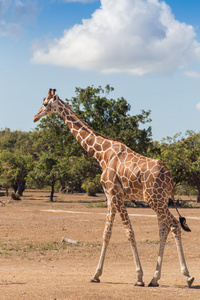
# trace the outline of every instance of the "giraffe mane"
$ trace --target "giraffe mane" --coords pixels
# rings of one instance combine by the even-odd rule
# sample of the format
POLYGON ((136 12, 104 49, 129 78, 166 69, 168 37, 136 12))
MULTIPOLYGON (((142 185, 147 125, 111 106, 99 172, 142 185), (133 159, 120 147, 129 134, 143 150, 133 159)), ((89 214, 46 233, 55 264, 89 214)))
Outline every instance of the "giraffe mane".
MULTIPOLYGON (((93 129, 77 115, 65 101, 64 103, 65 107, 68 107, 74 115, 79 121, 81 123, 85 126, 91 131, 89 132, 93 132, 96 135, 109 140, 118 142, 124 145, 125 147, 126 145, 124 143, 119 140, 118 139, 109 137, 102 134, 98 132, 93 129)), ((48 94, 49 95, 53 96, 55 95, 56 89, 54 88, 55 89, 50 88, 48 94)), ((58 96, 59 100, 62 100, 59 98, 58 96)))
POLYGON ((109 137, 102 134, 98 132, 93 129, 84 121, 75 113, 67 103, 65 103, 65 106, 72 111, 74 115, 79 121, 81 123, 88 128, 90 132, 94 133, 96 135, 109 140, 118 142, 124 145, 125 147, 125 144, 119 140, 118 139, 109 137))
POLYGON ((101 137, 114 141, 118 142, 124 145, 125 145, 123 142, 115 138, 112 138, 99 133, 92 129, 95 134, 101 137))

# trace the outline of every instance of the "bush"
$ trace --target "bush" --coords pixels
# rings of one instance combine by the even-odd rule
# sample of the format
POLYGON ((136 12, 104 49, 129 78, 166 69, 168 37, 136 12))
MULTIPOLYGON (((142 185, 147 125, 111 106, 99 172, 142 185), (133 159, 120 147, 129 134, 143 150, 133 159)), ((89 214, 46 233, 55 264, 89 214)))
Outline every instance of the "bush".
POLYGON ((93 182, 89 182, 87 186, 86 190, 88 194, 88 196, 95 196, 98 190, 95 183, 93 182))
POLYGON ((87 191, 88 196, 95 196, 98 191, 98 187, 95 182, 88 180, 84 182, 81 187, 86 193, 87 191))
POLYGON ((196 196, 197 194, 197 189, 196 191, 195 187, 190 186, 186 184, 182 184, 184 185, 180 185, 176 187, 175 188, 175 194, 177 194, 181 196, 182 195, 187 195, 188 197, 192 196, 196 196))
POLYGON ((19 200, 17 201, 21 200, 21 197, 19 196, 20 195, 13 192, 11 195, 12 199, 15 200, 19 200))

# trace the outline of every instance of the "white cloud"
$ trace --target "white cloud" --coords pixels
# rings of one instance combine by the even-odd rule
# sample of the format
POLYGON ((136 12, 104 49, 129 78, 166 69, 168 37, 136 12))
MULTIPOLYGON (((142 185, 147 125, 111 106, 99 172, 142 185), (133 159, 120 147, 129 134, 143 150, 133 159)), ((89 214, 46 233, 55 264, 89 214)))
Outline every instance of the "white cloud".
POLYGON ((183 74, 188 77, 191 78, 200 78, 200 73, 199 73, 195 71, 185 71, 183 74))
POLYGON ((200 102, 196 104, 196 109, 199 110, 200 110, 200 102))
POLYGON ((95 11, 90 19, 84 19, 80 25, 76 25, 72 28, 64 31, 62 38, 51 40, 44 49, 41 45, 34 51, 32 61, 41 64, 49 64, 68 67, 74 67, 83 70, 93 70, 110 73, 115 72, 127 72, 140 75, 153 72, 164 73, 174 73, 178 68, 183 68, 200 59, 200 45, 195 39, 195 33, 193 27, 175 20, 170 8, 164 1, 152 0, 101 0, 101 7, 95 11))

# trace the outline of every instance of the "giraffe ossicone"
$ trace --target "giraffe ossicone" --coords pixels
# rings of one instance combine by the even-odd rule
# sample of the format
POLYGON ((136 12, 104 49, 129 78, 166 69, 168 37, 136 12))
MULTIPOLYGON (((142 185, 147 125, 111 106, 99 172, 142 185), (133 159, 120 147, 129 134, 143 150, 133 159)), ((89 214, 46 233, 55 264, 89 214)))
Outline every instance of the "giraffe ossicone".
POLYGON ((160 243, 157 263, 155 272, 149 286, 158 286, 158 281, 161 276, 161 270, 165 245, 169 231, 173 234, 177 247, 181 270, 181 273, 185 276, 188 287, 192 285, 194 278, 190 276, 185 260, 183 250, 181 238, 181 226, 185 231, 190 231, 184 219, 179 215, 181 223, 172 215, 168 208, 168 200, 170 196, 174 201, 173 188, 174 190, 173 180, 170 172, 164 164, 159 160, 148 158, 135 152, 119 141, 102 135, 96 132, 77 116, 73 111, 68 104, 61 100, 55 93, 56 89, 49 89, 47 96, 43 99, 43 104, 34 118, 34 123, 41 118, 55 112, 61 115, 61 116, 71 132, 84 149, 95 158, 102 168, 101 183, 107 198, 107 217, 103 237, 103 243, 99 261, 97 268, 91 282, 100 282, 99 278, 102 273, 106 252, 111 236, 114 219, 117 212, 118 212, 122 220, 125 231, 130 243, 135 264, 137 277, 135 285, 140 286, 144 286, 143 277, 143 272, 138 253, 133 229, 124 203, 125 198, 139 199, 143 198, 156 213, 158 218, 160 243))

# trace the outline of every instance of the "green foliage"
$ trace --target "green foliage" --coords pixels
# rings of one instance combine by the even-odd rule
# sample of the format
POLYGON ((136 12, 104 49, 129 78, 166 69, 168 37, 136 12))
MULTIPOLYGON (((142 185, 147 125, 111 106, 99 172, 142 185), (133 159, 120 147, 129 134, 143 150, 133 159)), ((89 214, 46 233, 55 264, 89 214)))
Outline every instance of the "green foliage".
POLYGON ((30 132, 26 132, 15 130, 17 131, 11 131, 11 130, 7 128, 1 131, 0 132, 0 152, 6 151, 7 152, 13 152, 18 151, 23 153, 24 154, 31 154, 32 143, 30 138, 31 134, 30 132))
POLYGON ((82 189, 86 191, 89 197, 90 196, 95 196, 98 190, 94 182, 88 180, 88 181, 82 184, 82 189))
POLYGON ((88 196, 95 196, 97 192, 103 191, 102 190, 100 182, 100 176, 98 173, 94 179, 90 178, 86 179, 83 183, 82 185, 82 189, 86 192, 87 192, 88 196))
POLYGON ((187 184, 187 183, 182 184, 184 185, 180 184, 175 187, 175 193, 179 195, 187 195, 188 197, 193 196, 197 196, 197 191, 195 187, 187 184))
MULTIPOLYGON (((57 184, 65 186, 71 185, 79 191, 83 189, 89 194, 94 194, 101 191, 100 179, 101 169, 94 159, 81 147, 69 130, 62 119, 59 114, 52 114, 41 120, 35 130, 31 132, 15 131, 6 128, 0 132, 0 184, 7 189, 13 187, 15 193, 22 192, 26 185, 33 187, 42 188, 47 186, 51 186, 51 199, 52 201, 55 187, 57 184)), ((151 140, 151 127, 148 125, 150 121, 150 111, 146 111, 142 110, 141 113, 134 116, 130 115, 130 105, 123 97, 116 99, 110 98, 110 94, 114 89, 108 85, 104 89, 100 87, 75 88, 75 97, 66 100, 78 116, 96 131, 103 135, 121 140, 129 147, 135 151, 153 158, 161 159, 169 168, 173 176, 176 187, 181 185, 188 188, 187 190, 194 193, 197 189, 197 198, 200 202, 200 134, 188 131, 183 138, 179 133, 172 138, 168 137, 160 143, 151 140)))
POLYGON ((13 149, 12 151, 8 151, 4 150, 4 151, 0 153, 0 158, 2 162, 3 169, 0 178, 0 183, 6 188, 8 188, 12 186, 16 192, 20 193, 20 186, 25 185, 25 180, 28 173, 32 168, 33 164, 32 157, 30 154, 23 154, 22 151, 13 149))
POLYGON ((68 128, 65 124, 60 115, 56 114, 51 114, 51 115, 46 117, 46 118, 41 119, 40 123, 39 124, 36 128, 36 132, 32 134, 37 136, 37 140, 33 137, 35 140, 35 146, 37 146, 37 151, 40 155, 47 151, 53 153, 58 155, 56 156, 63 156, 65 153, 66 149, 68 146, 71 139, 71 133, 70 133, 68 128))
POLYGON ((56 181, 59 180, 60 175, 60 171, 59 167, 60 167, 59 161, 56 156, 49 153, 46 153, 41 156, 39 160, 35 165, 32 171, 31 170, 27 176, 27 181, 28 185, 34 187, 38 188, 42 188, 46 186, 50 186, 51 188, 51 193, 50 200, 53 201, 54 189, 56 181))
MULTIPOLYGON (((70 186, 75 187, 79 192, 83 189, 89 194, 95 195, 95 193, 101 191, 100 179, 101 169, 97 163, 79 144, 69 130, 62 119, 59 114, 52 114, 41 120, 35 130, 31 132, 15 131, 6 128, 0 132, 0 185, 4 186, 7 191, 11 186, 16 193, 22 193, 25 186, 43 188, 47 186, 51 186, 51 201, 53 200, 54 190, 57 185, 70 186)), ((66 100, 78 116, 96 131, 103 135, 121 140, 129 147, 135 151, 153 158, 161 159, 169 168, 173 176, 176 187, 181 185, 185 187, 189 194, 197 192, 197 198, 200 202, 200 135, 189 130, 183 138, 180 134, 176 134, 173 138, 168 137, 160 143, 155 141, 151 141, 151 127, 148 125, 150 121, 150 111, 146 111, 142 110, 141 113, 134 116, 130 115, 130 104, 122 97, 115 100, 109 97, 114 89, 108 85, 104 89, 100 87, 75 88, 75 97, 66 100)))
POLYGON ((129 113, 131 107, 123 97, 119 98, 116 100, 108 98, 109 93, 113 91, 114 89, 108 85, 103 90, 102 87, 95 88, 92 86, 85 89, 80 88, 76 88, 76 97, 74 97, 70 100, 66 99, 66 100, 81 119, 83 120, 96 131, 106 136, 118 139, 124 143, 133 150, 142 154, 146 154, 150 140, 151 134, 151 127, 144 129, 140 129, 140 124, 145 124, 151 121, 150 117, 150 111, 143 111, 139 114, 134 116, 130 116, 129 113))
POLYGON ((1 162, 0 173, 0 185, 4 187, 6 189, 6 193, 8 197, 8 190, 12 185, 13 180, 14 176, 14 173, 12 169, 7 163, 8 162, 1 162))
POLYGON ((173 176, 176 185, 183 184, 197 187, 198 194, 196 199, 200 202, 200 134, 197 134, 191 131, 187 131, 185 137, 182 137, 180 133, 176 135, 172 138, 167 138, 161 143, 160 148, 161 151, 160 156, 161 160, 168 166, 173 176))
MULTIPOLYGON (((29 137, 30 141, 34 141, 31 154, 34 158, 35 164, 34 170, 29 174, 28 179, 29 186, 34 184, 38 187, 49 185, 52 187, 58 179, 61 185, 65 186, 72 185, 78 190, 81 191, 82 184, 88 181, 87 188, 87 192, 94 194, 95 190, 99 186, 95 181, 98 175, 100 178, 101 170, 95 159, 91 158, 79 144, 69 130, 62 119, 59 114, 52 114, 41 120, 35 131, 31 133, 29 137), (47 165, 47 161, 43 159, 48 152, 48 155, 57 159, 56 164, 52 167, 52 171, 48 170, 47 165), (56 175, 51 173, 56 169, 56 175), (47 175, 43 176, 44 172, 47 175)), ((140 129, 139 125, 150 121, 149 116, 150 112, 141 111, 141 114, 134 116, 129 116, 130 106, 124 98, 116 99, 108 99, 108 96, 114 89, 108 85, 104 89, 100 88, 88 87, 86 89, 76 88, 76 96, 67 101, 78 116, 96 131, 104 135, 122 140, 129 146, 141 153, 146 153, 151 134, 151 128, 145 129, 140 129)))
POLYGON ((12 187, 15 191, 22 195, 23 191, 25 187, 26 180, 26 176, 31 169, 33 164, 32 150, 32 146, 33 140, 31 140, 31 132, 14 131, 10 131, 10 129, 6 128, 0 132, 0 159, 2 162, 2 171, 0 175, 0 184, 4 186, 8 193, 8 188, 12 187))
POLYGON ((17 201, 21 200, 21 198, 19 194, 13 193, 12 192, 11 196, 13 200, 17 200, 17 201))
MULTIPOLYGON (((76 96, 67 101, 71 107, 77 114, 83 120, 96 131, 104 135, 118 139, 126 143, 128 146, 141 153, 146 153, 150 139, 151 133, 151 128, 145 129, 139 129, 139 125, 150 121, 149 116, 150 112, 142 111, 141 115, 129 116, 130 106, 124 98, 121 98, 116 100, 107 98, 108 94, 114 90, 108 84, 104 90, 101 88, 87 87, 86 89, 76 88, 76 96)), ((53 114, 41 120, 40 124, 36 127, 36 132, 32 133, 32 137, 37 136, 37 140, 34 144, 35 149, 34 153, 42 154, 48 152, 53 154, 60 160, 60 181, 63 186, 71 182, 80 192, 82 184, 86 179, 90 180, 89 189, 94 191, 88 193, 95 193, 95 184, 92 183, 93 179, 101 174, 101 169, 94 159, 90 157, 78 143, 68 129, 61 118, 58 114, 53 114)))

